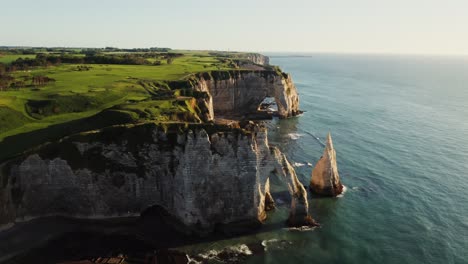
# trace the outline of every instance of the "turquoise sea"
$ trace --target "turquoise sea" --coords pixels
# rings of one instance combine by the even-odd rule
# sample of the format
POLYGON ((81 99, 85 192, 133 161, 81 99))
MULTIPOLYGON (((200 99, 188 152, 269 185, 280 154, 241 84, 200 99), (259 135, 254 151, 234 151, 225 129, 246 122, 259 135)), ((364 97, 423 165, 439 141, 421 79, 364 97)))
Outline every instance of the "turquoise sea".
POLYGON ((279 208, 271 214, 264 230, 255 235, 194 246, 200 250, 218 248, 235 244, 262 241, 267 249, 265 253, 248 258, 247 263, 468 263, 468 58, 416 56, 304 54, 270 54, 272 63, 291 73, 300 95, 300 108, 306 112, 298 118, 273 121, 270 125, 270 142, 279 146, 293 163, 302 182, 307 186, 312 168, 307 163, 315 164, 322 154, 325 136, 330 130, 334 141, 341 178, 348 191, 340 198, 310 198, 311 213, 323 226, 311 231, 291 231, 283 228, 288 206, 279 204, 279 208))

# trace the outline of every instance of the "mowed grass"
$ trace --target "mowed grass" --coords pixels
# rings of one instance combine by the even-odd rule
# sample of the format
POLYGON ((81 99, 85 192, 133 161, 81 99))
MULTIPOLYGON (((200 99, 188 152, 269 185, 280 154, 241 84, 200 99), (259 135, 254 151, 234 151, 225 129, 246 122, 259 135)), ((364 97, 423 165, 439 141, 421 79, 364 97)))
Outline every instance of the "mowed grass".
POLYGON ((114 74, 107 74, 106 66, 98 67, 94 67, 89 71, 75 71, 76 66, 70 65, 61 66, 34 70, 30 72, 16 72, 15 77, 20 79, 25 77, 29 78, 35 75, 44 75, 56 80, 56 82, 36 90, 29 88, 23 88, 17 91, 12 91, 0 92, 0 106, 7 107, 14 111, 22 113, 30 122, 6 131, 4 129, 0 130, 0 141, 4 139, 5 137, 46 127, 50 125, 73 120, 90 116, 106 108, 111 107, 116 104, 123 103, 129 94, 149 97, 144 90, 135 84, 129 83, 125 83, 125 78, 114 74), (28 113, 27 108, 28 102, 53 100, 61 107, 56 114, 39 118, 28 113), (83 100, 72 100, 79 96, 89 103, 88 107, 83 107, 83 100))
MULTIPOLYGON (((200 121, 190 98, 158 100, 154 98, 138 82, 143 81, 170 81, 183 79, 194 73, 215 70, 227 70, 231 68, 217 58, 201 52, 190 52, 181 57, 174 58, 172 65, 163 60, 163 65, 110 65, 88 64, 89 70, 78 71, 78 66, 84 65, 64 64, 55 66, 36 68, 26 71, 18 71, 11 74, 18 80, 24 80, 28 85, 33 76, 46 76, 55 80, 45 86, 37 87, 30 87, 0 92, 0 160, 35 145, 87 129, 97 129, 105 125, 119 124, 122 120, 138 122, 144 120, 154 120, 160 122, 170 122, 181 118, 196 122, 200 121), (41 105, 41 109, 35 109, 36 105, 41 105), (33 141, 28 135, 36 137, 33 141), (18 139, 24 142, 17 144, 18 139), (113 120, 108 120, 109 115, 113 120)), ((6 61, 13 61, 17 55, 7 55, 2 58, 6 61)))

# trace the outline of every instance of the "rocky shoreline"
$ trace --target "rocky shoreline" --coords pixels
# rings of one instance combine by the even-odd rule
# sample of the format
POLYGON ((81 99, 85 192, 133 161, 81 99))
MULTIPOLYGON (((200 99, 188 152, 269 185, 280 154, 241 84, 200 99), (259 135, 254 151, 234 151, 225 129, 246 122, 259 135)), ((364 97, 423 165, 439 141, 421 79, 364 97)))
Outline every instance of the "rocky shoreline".
MULTIPOLYGON (((242 263, 248 259, 271 251, 286 250, 294 245, 295 241, 273 238, 258 240, 252 239, 243 243, 238 242, 222 247, 199 249, 189 249, 185 246, 202 243, 210 244, 217 241, 249 235, 257 234, 257 229, 244 230, 242 234, 225 233, 220 229, 206 237, 197 237, 184 235, 167 225, 168 221, 174 220, 157 212, 149 212, 141 217, 122 218, 118 219, 87 220, 71 218, 51 217, 36 219, 18 226, 6 233, 0 233, 0 262, 5 263, 146 263, 156 260, 160 263, 210 263, 214 261, 218 263, 242 263), (34 240, 41 240, 42 242, 27 245, 26 241, 32 242, 34 240), (10 255, 2 254, 8 250, 15 253, 10 255), (12 243, 7 241, 17 241, 12 243)), ((289 232, 312 230, 303 228, 291 228, 289 232)), ((278 228, 278 225, 264 228, 278 228)))

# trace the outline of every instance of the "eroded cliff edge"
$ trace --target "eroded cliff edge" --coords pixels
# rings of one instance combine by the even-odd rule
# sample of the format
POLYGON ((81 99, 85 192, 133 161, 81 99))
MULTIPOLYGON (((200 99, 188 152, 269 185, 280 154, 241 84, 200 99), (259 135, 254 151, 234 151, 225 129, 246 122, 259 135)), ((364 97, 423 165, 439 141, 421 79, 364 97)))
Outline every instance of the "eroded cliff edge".
POLYGON ((295 86, 290 75, 282 72, 281 71, 223 71, 198 74, 196 79, 199 81, 194 84, 195 90, 207 92, 212 100, 213 117, 218 116, 230 116, 234 115, 239 116, 247 115, 256 112, 259 105, 266 97, 273 97, 278 107, 278 115, 283 118, 294 116, 299 114, 299 97, 295 86))
POLYGON ((234 223, 257 224, 265 219, 265 197, 269 195, 269 177, 280 177, 288 187, 292 195, 291 220, 299 225, 307 222, 308 214, 307 193, 286 158, 277 148, 269 146, 265 129, 253 124, 243 129, 210 124, 191 125, 181 124, 161 125, 149 123, 138 125, 113 127, 66 138, 59 142, 48 144, 36 150, 1 165, 0 212, 0 225, 5 226, 16 222, 49 215, 59 215, 86 218, 102 218, 124 216, 137 216, 149 207, 161 206, 183 224, 185 233, 200 233, 211 232, 216 225, 234 223))
POLYGON ((282 118, 292 117, 300 114, 299 105, 299 97, 297 91, 290 74, 285 73, 274 67, 261 70, 224 70, 207 72, 194 74, 184 80, 169 82, 167 85, 173 89, 180 89, 194 93, 197 100, 198 109, 200 109, 200 119, 205 122, 214 120, 218 118, 247 119, 255 118, 259 113, 258 108, 262 101, 267 97, 274 98, 278 109, 276 115, 282 118))

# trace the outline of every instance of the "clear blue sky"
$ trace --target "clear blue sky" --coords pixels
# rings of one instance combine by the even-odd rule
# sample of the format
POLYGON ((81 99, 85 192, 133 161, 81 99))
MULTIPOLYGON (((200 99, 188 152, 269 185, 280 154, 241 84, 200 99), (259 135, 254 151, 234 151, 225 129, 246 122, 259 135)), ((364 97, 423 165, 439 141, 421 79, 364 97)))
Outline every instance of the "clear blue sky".
POLYGON ((0 0, 0 45, 100 47, 108 46, 125 47, 166 47, 186 49, 207 49, 253 51, 368 52, 391 53, 459 54, 468 54, 468 0, 281 0, 232 0, 228 1, 220 0, 167 1, 153 0, 83 0, 79 1, 57 0, 0 0))

